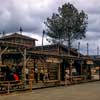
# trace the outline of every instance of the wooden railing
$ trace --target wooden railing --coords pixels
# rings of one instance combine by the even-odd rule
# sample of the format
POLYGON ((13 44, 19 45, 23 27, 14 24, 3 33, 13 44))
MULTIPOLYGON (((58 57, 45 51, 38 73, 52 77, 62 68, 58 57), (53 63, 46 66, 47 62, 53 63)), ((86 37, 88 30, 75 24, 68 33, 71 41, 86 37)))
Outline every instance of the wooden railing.
POLYGON ((8 95, 9 94, 11 89, 14 88, 16 88, 23 87, 23 83, 20 79, 19 81, 1 81, 0 84, 0 90, 4 90, 7 91, 8 95))

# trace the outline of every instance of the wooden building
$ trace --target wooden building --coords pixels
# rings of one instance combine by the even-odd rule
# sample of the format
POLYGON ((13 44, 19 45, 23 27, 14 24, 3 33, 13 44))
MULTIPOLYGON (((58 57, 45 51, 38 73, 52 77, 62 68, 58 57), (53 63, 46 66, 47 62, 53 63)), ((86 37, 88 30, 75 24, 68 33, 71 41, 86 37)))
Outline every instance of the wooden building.
POLYGON ((22 59, 23 61, 23 57, 21 57, 22 55, 23 50, 21 49, 26 48, 28 51, 28 49, 33 47, 37 44, 34 42, 38 41, 35 39, 21 34, 15 33, 13 34, 1 37, 0 39, 0 43, 3 45, 0 46, 1 50, 1 53, 4 49, 4 53, 1 55, 3 65, 4 64, 8 64, 11 63, 9 64, 19 63, 22 59), (6 47, 8 49, 5 50, 6 47))
POLYGON ((33 38, 29 37, 26 36, 21 34, 15 33, 13 34, 1 37, 0 40, 0 66, 5 66, 3 65, 8 66, 16 65, 20 64, 23 68, 23 76, 25 77, 24 71, 25 69, 27 60, 29 59, 27 54, 27 50, 30 48, 34 47, 35 45, 35 43, 37 40, 33 38))
POLYGON ((0 38, 0 41, 3 41, 15 43, 19 43, 24 45, 28 45, 28 46, 32 47, 36 46, 36 43, 34 43, 38 40, 37 39, 31 38, 31 37, 20 34, 16 33, 12 33, 14 34, 4 36, 0 38))
MULTIPOLYGON (((34 39, 30 37, 22 35, 23 34, 13 33, 15 34, 8 35, 0 38, 0 58, 1 64, 5 65, 20 64, 23 66, 23 73, 25 70, 26 66, 28 66, 29 70, 37 68, 38 70, 38 72, 39 76, 42 68, 43 70, 47 69, 49 74, 49 79, 52 80, 64 80, 64 72, 66 67, 70 67, 70 72, 74 61, 84 61, 84 59, 86 60, 83 55, 78 52, 77 53, 77 49, 72 48, 69 50, 66 46, 62 45, 57 45, 59 44, 54 45, 36 46, 35 41, 36 43, 37 39, 34 39)), ((80 62, 79 69, 77 70, 81 70, 81 64, 80 62)), ((25 77, 25 72, 23 76, 25 77)))
POLYGON ((72 60, 79 60, 79 55, 80 57, 84 56, 82 54, 77 52, 77 49, 71 48, 69 53, 69 49, 64 45, 61 45, 55 44, 53 45, 46 45, 42 47, 43 46, 37 46, 33 48, 31 48, 29 52, 31 55, 32 57, 32 55, 36 57, 38 55, 39 55, 38 58, 39 56, 37 63, 38 68, 40 69, 42 67, 46 66, 48 69, 49 73, 49 77, 52 81, 53 80, 55 79, 55 80, 59 79, 60 80, 64 80, 64 76, 66 67, 70 67, 70 65, 72 62, 72 60), (42 60, 39 60, 40 58, 42 60), (39 61, 39 64, 38 62, 39 61))

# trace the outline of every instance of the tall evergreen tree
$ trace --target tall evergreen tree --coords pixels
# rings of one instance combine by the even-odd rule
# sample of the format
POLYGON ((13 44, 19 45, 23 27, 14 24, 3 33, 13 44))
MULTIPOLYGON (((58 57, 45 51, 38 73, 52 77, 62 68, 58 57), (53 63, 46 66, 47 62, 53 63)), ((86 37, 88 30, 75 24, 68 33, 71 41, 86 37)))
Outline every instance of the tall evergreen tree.
POLYGON ((62 41, 67 41, 68 45, 67 43, 68 47, 71 47, 72 42, 75 40, 81 39, 86 37, 86 28, 88 23, 87 20, 88 19, 87 14, 84 14, 86 13, 82 10, 83 11, 78 11, 74 6, 74 5, 69 3, 65 3, 65 4, 58 8, 58 13, 53 13, 51 18, 47 18, 46 22, 45 23, 45 24, 47 27, 46 31, 48 36, 52 38, 54 41, 54 39, 58 41, 60 43, 62 41))

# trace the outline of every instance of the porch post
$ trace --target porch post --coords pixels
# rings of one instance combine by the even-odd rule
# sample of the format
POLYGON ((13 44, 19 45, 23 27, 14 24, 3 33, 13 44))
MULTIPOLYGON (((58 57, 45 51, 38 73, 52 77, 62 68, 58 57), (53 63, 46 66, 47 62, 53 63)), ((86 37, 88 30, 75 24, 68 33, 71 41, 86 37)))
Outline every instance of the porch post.
POLYGON ((70 74, 70 80, 72 83, 72 64, 73 62, 71 58, 70 62, 70 66, 69 70, 70 74))
POLYGON ((58 67, 58 80, 60 81, 61 80, 60 71, 60 63, 57 64, 59 64, 58 67))
POLYGON ((0 65, 2 65, 2 61, 1 54, 1 46, 0 48, 0 65))
POLYGON ((26 64, 26 48, 24 48, 24 53, 23 58, 24 56, 23 61, 24 59, 23 64, 23 80, 27 79, 26 78, 25 72, 26 64))
POLYGON ((99 81, 100 79, 100 64, 99 66, 99 81))
POLYGON ((2 65, 2 54, 4 54, 4 51, 5 53, 8 48, 9 47, 7 47, 2 50, 0 46, 0 65, 2 65))

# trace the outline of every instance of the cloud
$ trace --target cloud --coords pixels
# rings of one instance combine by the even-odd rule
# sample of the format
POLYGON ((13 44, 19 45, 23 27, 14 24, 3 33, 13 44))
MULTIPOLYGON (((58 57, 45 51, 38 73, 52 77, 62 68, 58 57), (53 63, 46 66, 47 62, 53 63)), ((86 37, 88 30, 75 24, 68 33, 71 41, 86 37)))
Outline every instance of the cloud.
MULTIPOLYGON (((82 45, 84 49, 86 42, 89 42, 91 45, 91 49, 93 49, 100 45, 99 44, 100 30, 99 25, 100 27, 100 9, 99 11, 100 5, 100 1, 98 0, 64 0, 0 0, 0 31, 1 33, 4 29, 7 33, 16 32, 18 31, 20 26, 22 26, 24 32, 31 33, 38 39, 40 40, 40 37, 42 33, 42 31, 45 27, 44 24, 43 24, 47 17, 51 17, 51 16, 53 12, 57 12, 57 8, 66 2, 70 2, 79 10, 84 10, 88 15, 88 26, 86 35, 87 37, 86 39, 82 40, 82 45), (92 46, 94 40, 96 44, 92 46), (38 36, 35 36, 36 35, 38 36)), ((46 45, 46 43, 48 42, 44 41, 46 45)), ((41 45, 41 40, 40 43, 41 45)))
MULTIPOLYGON (((23 32, 23 36, 24 35, 34 38, 39 40, 37 42, 36 40, 36 45, 39 46, 41 46, 42 44, 42 34, 39 35, 35 33, 30 33, 28 34, 27 32, 23 32), (30 34, 30 35, 29 36, 29 34, 30 34)), ((48 43, 46 34, 43 39, 43 45, 46 45, 51 43, 48 43)))
POLYGON ((5 2, 2 0, 0 0, 0 4, 4 5, 2 6, 0 6, 0 31, 6 30, 4 31, 9 32, 19 31, 18 30, 18 29, 21 25, 23 27, 24 31, 30 32, 34 31, 35 32, 41 32, 42 28, 42 23, 43 23, 45 18, 46 18, 48 14, 47 12, 49 11, 48 9, 51 3, 52 3, 51 1, 43 0, 42 1, 40 0, 34 1, 36 0, 16 0, 18 1, 14 0, 6 0, 5 2))

